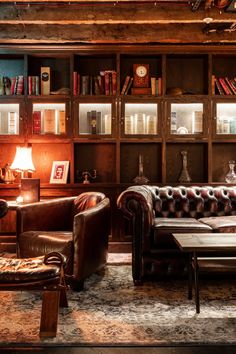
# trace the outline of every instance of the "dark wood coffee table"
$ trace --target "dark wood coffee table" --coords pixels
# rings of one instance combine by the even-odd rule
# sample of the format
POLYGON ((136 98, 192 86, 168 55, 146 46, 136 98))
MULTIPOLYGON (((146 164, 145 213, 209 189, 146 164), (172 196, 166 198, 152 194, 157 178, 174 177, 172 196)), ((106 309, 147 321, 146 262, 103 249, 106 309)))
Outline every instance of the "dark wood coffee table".
POLYGON ((173 236, 175 241, 179 247, 181 251, 189 253, 188 276, 188 298, 191 299, 192 297, 192 272, 194 276, 195 296, 196 312, 200 314, 199 286, 198 276, 199 268, 206 266, 211 270, 211 262, 218 262, 218 266, 222 261, 226 265, 232 270, 236 270, 236 257, 231 256, 234 251, 236 256, 236 233, 212 233, 206 234, 196 233, 182 234, 174 233, 173 236), (219 251, 224 256, 220 257, 214 257, 214 252, 216 252, 219 251), (199 254, 209 252, 209 257, 203 257, 199 254))

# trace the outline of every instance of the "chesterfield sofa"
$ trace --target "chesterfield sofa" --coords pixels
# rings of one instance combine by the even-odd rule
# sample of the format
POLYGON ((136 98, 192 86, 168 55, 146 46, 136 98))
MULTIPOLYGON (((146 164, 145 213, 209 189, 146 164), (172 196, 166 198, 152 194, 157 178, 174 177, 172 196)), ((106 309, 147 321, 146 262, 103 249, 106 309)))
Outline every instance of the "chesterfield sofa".
POLYGON ((19 205, 17 209, 17 256, 21 258, 30 258, 44 255, 50 252, 61 252, 66 258, 65 272, 67 281, 75 291, 83 289, 85 279, 105 266, 108 253, 108 239, 110 232, 110 201, 103 193, 97 192, 85 192, 77 196, 60 198, 42 201, 30 204, 19 205))
POLYGON ((156 277, 165 277, 168 275, 182 275, 186 274, 187 268, 187 262, 186 255, 179 250, 172 236, 173 233, 208 233, 215 232, 219 233, 236 232, 236 187, 226 186, 219 186, 215 187, 209 186, 175 186, 177 187, 165 186, 161 187, 146 185, 136 185, 128 188, 119 195, 117 202, 118 207, 131 224, 132 240, 132 271, 134 284, 138 285, 143 283, 144 279, 156 277))

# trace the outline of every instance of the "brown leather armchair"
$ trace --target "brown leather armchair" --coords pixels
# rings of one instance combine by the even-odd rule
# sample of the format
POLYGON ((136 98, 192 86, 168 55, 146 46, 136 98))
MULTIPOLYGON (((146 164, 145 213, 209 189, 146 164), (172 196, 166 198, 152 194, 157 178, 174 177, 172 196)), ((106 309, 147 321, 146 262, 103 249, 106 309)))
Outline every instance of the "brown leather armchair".
POLYGON ((110 203, 103 193, 95 192, 85 192, 76 197, 68 197, 43 201, 26 205, 20 205, 17 210, 17 253, 18 257, 34 257, 46 254, 53 251, 59 252, 65 255, 67 259, 65 270, 68 281, 75 290, 83 290, 84 280, 93 273, 103 267, 106 263, 108 251, 108 238, 110 231, 110 203))

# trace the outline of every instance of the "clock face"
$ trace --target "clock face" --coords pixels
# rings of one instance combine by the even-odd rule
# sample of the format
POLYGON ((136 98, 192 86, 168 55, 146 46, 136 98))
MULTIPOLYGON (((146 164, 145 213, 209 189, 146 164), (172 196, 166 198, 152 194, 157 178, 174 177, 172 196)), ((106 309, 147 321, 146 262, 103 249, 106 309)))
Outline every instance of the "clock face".
POLYGON ((137 76, 141 77, 145 77, 147 73, 147 68, 144 66, 139 66, 136 68, 136 72, 137 76))

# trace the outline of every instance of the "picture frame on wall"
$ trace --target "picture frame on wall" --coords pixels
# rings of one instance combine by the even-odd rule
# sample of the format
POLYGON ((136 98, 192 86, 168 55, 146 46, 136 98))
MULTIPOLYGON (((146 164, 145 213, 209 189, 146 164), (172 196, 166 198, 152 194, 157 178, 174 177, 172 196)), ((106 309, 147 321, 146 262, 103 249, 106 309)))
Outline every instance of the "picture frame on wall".
POLYGON ((67 183, 68 174, 69 168, 69 161, 53 161, 51 173, 50 179, 50 183, 67 183))

